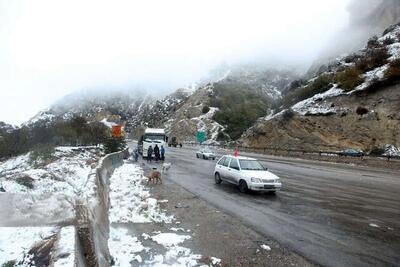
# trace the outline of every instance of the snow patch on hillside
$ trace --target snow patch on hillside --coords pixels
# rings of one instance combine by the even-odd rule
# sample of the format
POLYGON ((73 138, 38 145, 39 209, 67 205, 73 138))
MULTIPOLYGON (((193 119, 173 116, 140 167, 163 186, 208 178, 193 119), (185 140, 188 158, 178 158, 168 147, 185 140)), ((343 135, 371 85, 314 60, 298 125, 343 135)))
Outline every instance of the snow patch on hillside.
POLYGON ((327 99, 338 96, 343 94, 343 90, 334 86, 327 91, 323 93, 317 94, 312 97, 299 102, 292 107, 293 111, 294 111, 302 115, 316 115, 318 114, 325 115, 333 113, 336 113, 336 109, 330 106, 326 101, 327 99))
POLYGON ((400 148, 397 147, 393 145, 388 144, 386 145, 385 146, 385 153, 383 155, 387 156, 396 157, 400 157, 400 148))
POLYGON ((4 162, 0 163, 0 185, 9 193, 27 193, 40 195, 54 193, 60 193, 66 196, 73 197, 79 196, 91 193, 89 189, 95 186, 87 184, 89 181, 88 177, 92 170, 88 162, 93 161, 97 158, 98 149, 91 147, 57 147, 50 162, 32 162, 30 158, 30 153, 10 159, 4 162))

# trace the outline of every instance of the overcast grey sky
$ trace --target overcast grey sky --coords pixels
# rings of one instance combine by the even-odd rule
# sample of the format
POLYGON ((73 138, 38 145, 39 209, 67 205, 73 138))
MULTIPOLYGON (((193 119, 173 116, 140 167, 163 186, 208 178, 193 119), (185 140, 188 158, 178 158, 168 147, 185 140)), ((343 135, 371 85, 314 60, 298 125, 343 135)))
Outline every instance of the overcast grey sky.
POLYGON ((154 0, 128 1, 38 0, 32 1, 0 0, 0 121, 16 124, 22 123, 67 93, 87 88, 133 88, 137 83, 150 89, 159 88, 171 89, 188 84, 205 76, 209 70, 224 62, 229 64, 251 61, 267 61, 272 58, 295 64, 301 63, 309 64, 327 44, 335 34, 348 23, 348 14, 346 10, 349 0, 278 0, 274 1, 236 0, 154 0))

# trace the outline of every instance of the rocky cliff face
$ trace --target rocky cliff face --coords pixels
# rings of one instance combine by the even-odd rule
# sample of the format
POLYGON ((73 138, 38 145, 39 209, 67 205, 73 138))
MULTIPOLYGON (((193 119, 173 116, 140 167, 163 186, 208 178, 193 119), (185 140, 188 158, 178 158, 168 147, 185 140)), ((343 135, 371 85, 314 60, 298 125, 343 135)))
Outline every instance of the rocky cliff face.
POLYGON ((371 39, 366 47, 354 54, 338 58, 336 62, 320 74, 309 81, 303 86, 294 90, 303 91, 312 88, 323 89, 311 97, 300 101, 289 108, 262 118, 241 137, 240 141, 243 145, 255 147, 277 146, 284 148, 318 150, 322 149, 333 150, 352 147, 365 150, 369 150, 375 147, 383 147, 388 144, 400 146, 400 26, 396 25, 386 30, 384 36, 378 39, 371 39), (329 80, 326 87, 310 87, 318 80, 329 80))

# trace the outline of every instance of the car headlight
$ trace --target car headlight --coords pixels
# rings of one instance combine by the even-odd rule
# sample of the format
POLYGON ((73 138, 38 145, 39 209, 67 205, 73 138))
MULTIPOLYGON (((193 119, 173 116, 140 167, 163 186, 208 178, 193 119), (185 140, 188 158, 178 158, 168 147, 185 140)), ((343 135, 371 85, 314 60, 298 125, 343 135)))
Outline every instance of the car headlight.
POLYGON ((251 180, 252 183, 261 183, 262 182, 261 179, 252 177, 251 180))

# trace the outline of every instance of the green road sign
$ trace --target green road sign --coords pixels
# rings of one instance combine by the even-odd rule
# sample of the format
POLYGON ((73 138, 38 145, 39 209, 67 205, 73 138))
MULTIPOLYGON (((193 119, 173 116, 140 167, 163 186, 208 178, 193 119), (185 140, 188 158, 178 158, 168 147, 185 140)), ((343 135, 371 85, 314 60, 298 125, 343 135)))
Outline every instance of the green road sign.
POLYGON ((197 141, 200 143, 204 142, 206 138, 206 136, 204 131, 198 131, 196 135, 197 141))

